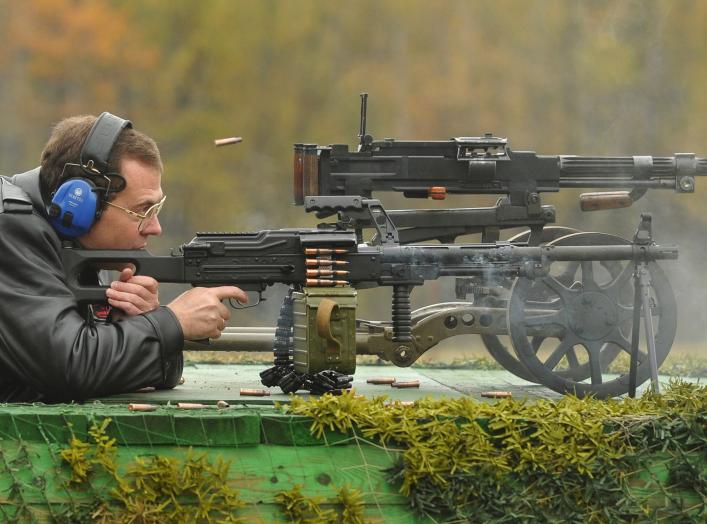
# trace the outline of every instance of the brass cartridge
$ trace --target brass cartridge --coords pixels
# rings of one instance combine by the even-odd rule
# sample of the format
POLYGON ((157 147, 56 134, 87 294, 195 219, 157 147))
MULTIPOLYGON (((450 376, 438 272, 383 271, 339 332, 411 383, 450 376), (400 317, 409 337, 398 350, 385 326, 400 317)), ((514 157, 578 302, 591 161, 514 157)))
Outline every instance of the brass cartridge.
POLYGON ((306 277, 330 276, 345 276, 351 273, 348 271, 342 270, 320 269, 306 269, 306 277))
POLYGON ((311 267, 323 266, 348 265, 349 263, 348 261, 344 261, 336 260, 325 258, 307 258, 305 260, 306 266, 311 267))
POLYGON ((324 287, 345 286, 349 285, 349 282, 345 280, 316 279, 315 279, 306 279, 306 286, 311 287, 324 287))
POLYGON ((420 381, 418 380, 411 380, 407 381, 396 381, 390 384, 392 386, 390 387, 399 388, 419 388, 420 386, 420 381))
POLYGON ((131 411, 148 412, 154 411, 157 409, 157 405, 147 404, 132 403, 128 405, 128 409, 131 411))
POLYGON ((240 396, 254 396, 259 397, 270 396, 270 391, 268 390, 262 389, 240 388, 240 396))
POLYGON ((340 254, 344 254, 348 253, 348 250, 344 248, 304 248, 305 255, 325 255, 340 254))
POLYGON ((367 380, 367 384, 368 383, 376 385, 385 385, 392 384, 396 381, 395 377, 387 377, 383 376, 385 377, 372 377, 368 379, 367 380))

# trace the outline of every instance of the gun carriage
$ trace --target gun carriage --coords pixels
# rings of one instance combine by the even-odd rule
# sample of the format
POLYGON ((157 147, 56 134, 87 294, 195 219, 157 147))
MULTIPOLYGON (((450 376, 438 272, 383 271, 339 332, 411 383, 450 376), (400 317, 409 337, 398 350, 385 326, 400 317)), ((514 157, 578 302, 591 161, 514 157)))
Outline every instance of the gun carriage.
POLYGON ((570 187, 611 190, 580 195, 583 211, 627 207, 650 189, 669 189, 682 193, 694 192, 695 176, 707 174, 707 160, 694 155, 615 157, 541 156, 531 151, 512 151, 505 140, 489 135, 437 141, 374 140, 366 131, 366 94, 361 103, 360 143, 354 152, 345 145, 296 144, 294 148, 294 202, 327 221, 316 228, 269 230, 256 233, 203 233, 168 257, 155 257, 146 252, 63 250, 68 282, 80 301, 97 302, 105 299, 104 288, 80 286, 78 276, 84 267, 107 261, 131 262, 142 272, 163 281, 208 285, 232 284, 260 295, 272 283, 290 284, 275 330, 227 329, 221 348, 274 345, 275 366, 260 375, 266 386, 278 385, 287 392, 303 388, 316 393, 348 387, 357 354, 374 354, 399 366, 408 366, 442 339, 462 334, 479 334, 490 354, 505 368, 520 377, 561 392, 606 397, 635 392, 636 386, 651 377, 657 388, 657 369, 669 352, 676 332, 676 303, 671 287, 657 261, 677 258, 677 248, 653 243, 650 216, 644 214, 633 239, 555 226, 555 208, 542 203, 540 194, 570 187), (443 199, 449 194, 501 194, 494 207, 387 210, 372 195, 380 191, 397 191, 409 198, 443 199), (376 286, 392 287, 391 322, 356 319, 356 292, 376 286), (455 277, 456 300, 411 311, 410 294, 414 287, 441 277, 455 277), (622 352, 631 355, 631 372, 620 376, 608 374, 609 366, 622 352), (500 241, 501 231, 523 226, 529 231, 500 241), (459 236, 480 234, 480 243, 457 243, 459 236), (640 344, 641 319, 646 332, 640 344))

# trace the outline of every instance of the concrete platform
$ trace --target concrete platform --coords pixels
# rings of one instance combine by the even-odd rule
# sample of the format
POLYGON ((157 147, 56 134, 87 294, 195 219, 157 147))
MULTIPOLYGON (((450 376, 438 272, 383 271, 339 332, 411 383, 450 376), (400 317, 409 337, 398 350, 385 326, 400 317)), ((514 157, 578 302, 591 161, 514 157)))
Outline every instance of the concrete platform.
MULTIPOLYGON (((507 371, 499 371, 411 367, 401 368, 390 366, 359 365, 354 376, 353 386, 357 393, 370 397, 386 395, 392 400, 409 401, 424 397, 440 398, 468 395, 480 400, 494 400, 481 398, 481 393, 487 391, 510 391, 516 399, 560 398, 561 395, 543 386, 523 380, 507 371), (420 380, 420 388, 400 389, 385 385, 368 384, 367 379, 378 376, 393 376, 399 381, 420 380)), ((260 382, 259 373, 268 367, 263 365, 205 364, 186 365, 183 374, 185 382, 173 390, 132 393, 102 398, 100 402, 109 403, 143 402, 158 403, 195 402, 214 403, 221 399, 229 403, 262 404, 272 404, 276 402, 286 402, 291 398, 277 387, 269 388, 271 395, 267 397, 240 396, 240 388, 265 389, 260 382)), ((661 383, 667 384, 670 377, 660 376, 661 383)), ((648 381, 638 391, 643 391, 649 386, 648 381)), ((298 396, 307 396, 307 392, 298 392, 298 396)))

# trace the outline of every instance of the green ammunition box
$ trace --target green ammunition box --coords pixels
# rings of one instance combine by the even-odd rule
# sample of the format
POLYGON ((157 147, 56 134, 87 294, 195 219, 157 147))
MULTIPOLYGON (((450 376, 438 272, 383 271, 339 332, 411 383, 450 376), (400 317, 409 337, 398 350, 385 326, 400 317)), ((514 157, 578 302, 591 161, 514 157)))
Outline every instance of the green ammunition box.
POLYGON ((316 287, 305 287, 302 293, 293 293, 294 301, 293 315, 294 319, 294 364, 296 372, 305 373, 314 373, 328 369, 347 374, 353 374, 356 366, 356 290, 347 286, 322 288, 316 287))

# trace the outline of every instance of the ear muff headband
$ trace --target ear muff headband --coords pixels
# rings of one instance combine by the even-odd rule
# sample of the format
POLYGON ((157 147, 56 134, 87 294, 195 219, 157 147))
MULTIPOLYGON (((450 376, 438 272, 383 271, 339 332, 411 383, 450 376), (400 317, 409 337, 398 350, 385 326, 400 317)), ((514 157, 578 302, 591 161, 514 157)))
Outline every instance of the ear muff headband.
POLYGON ((116 188, 110 188, 111 178, 108 177, 108 161, 112 150, 122 130, 133 126, 131 122, 104 111, 97 119, 90 131, 80 153, 78 174, 74 173, 70 178, 62 181, 53 195, 48 211, 52 225, 61 234, 68 237, 78 237, 88 232, 94 223, 100 216, 110 193, 122 190, 125 186, 123 178, 123 184, 116 188), (109 183, 108 187, 99 187, 93 180, 97 178, 105 179, 109 183))
POLYGON ((131 121, 120 118, 107 112, 103 112, 98 118, 91 129, 85 142, 80 154, 80 164, 90 169, 92 167, 100 173, 105 174, 108 170, 108 162, 111 151, 123 129, 127 127, 132 128, 131 121))

